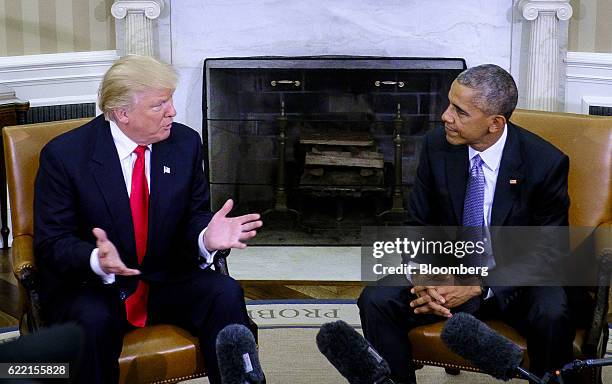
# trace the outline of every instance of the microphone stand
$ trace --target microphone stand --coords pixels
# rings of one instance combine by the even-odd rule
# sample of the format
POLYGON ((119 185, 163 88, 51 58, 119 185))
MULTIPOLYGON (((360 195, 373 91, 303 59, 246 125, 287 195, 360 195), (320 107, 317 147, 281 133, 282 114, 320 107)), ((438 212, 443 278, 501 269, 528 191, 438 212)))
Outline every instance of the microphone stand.
MULTIPOLYGON (((564 384, 562 376, 565 372, 566 373, 579 371, 586 368, 599 367, 612 365, 612 358, 602 358, 598 359, 575 360, 572 362, 567 364, 559 370, 555 371, 554 375, 549 379, 556 378, 559 384, 564 384)), ((548 373, 546 376, 549 377, 548 373)), ((545 382, 548 383, 548 380, 545 382)))
POLYGON ((525 369, 520 366, 516 368, 517 373, 522 377, 528 380, 537 384, 544 384, 548 383, 525 369))
POLYGON ((575 360, 567 364, 562 368, 553 372, 546 373, 542 379, 538 377, 520 366, 516 368, 516 373, 520 376, 537 384, 544 384, 553 383, 564 384, 563 378, 563 374, 583 370, 581 369, 612 365, 612 358, 600 358, 602 359, 597 359, 575 360))

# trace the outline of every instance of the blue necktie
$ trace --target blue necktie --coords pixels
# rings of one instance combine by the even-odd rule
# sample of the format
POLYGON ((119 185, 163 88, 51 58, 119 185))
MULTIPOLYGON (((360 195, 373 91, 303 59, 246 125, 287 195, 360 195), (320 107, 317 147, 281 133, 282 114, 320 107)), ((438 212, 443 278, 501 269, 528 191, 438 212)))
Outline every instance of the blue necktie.
POLYGON ((480 227, 484 226, 484 200, 485 180, 482 166, 483 162, 480 156, 476 155, 473 159, 469 177, 467 185, 464 203, 463 218, 462 222, 463 226, 480 227))
MULTIPOLYGON (((472 160, 472 164, 468 181, 466 191, 462 224, 465 238, 475 242, 484 241, 486 228, 484 228, 485 223, 484 218, 484 200, 485 180, 482 167, 483 161, 478 154, 472 160)), ((468 254, 467 263, 472 266, 487 266, 490 268, 496 266, 490 250, 490 244, 485 243, 486 250, 484 254, 480 255, 476 253, 468 254)))

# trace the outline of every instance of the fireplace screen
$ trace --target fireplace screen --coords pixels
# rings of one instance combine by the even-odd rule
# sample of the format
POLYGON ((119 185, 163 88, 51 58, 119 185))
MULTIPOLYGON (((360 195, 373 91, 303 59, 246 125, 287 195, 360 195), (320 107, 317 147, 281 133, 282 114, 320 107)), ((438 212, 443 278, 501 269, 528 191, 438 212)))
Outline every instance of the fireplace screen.
POLYGON ((465 67, 464 59, 338 57, 275 58, 207 58, 204 65, 203 130, 206 170, 210 181, 212 210, 218 210, 228 197, 236 202, 235 214, 254 212, 263 213, 264 227, 251 244, 273 245, 359 245, 361 226, 401 224, 406 214, 406 200, 415 175, 420 145, 425 132, 440 124, 440 117, 448 103, 447 94, 453 80, 465 67))

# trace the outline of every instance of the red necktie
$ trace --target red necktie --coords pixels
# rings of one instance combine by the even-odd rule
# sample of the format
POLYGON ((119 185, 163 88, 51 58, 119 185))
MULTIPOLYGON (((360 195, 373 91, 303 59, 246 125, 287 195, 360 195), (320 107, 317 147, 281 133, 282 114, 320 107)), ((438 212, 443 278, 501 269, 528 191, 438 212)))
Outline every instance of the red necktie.
MULTIPOLYGON (((148 209, 149 193, 145 171, 145 156, 146 146, 138 146, 134 152, 137 156, 133 169, 131 184, 130 203, 133 222, 138 263, 141 264, 146 251, 148 231, 148 209)), ((135 326, 140 327, 144 327, 147 315, 147 307, 148 285, 142 281, 139 281, 136 291, 125 300, 128 321, 135 326)))

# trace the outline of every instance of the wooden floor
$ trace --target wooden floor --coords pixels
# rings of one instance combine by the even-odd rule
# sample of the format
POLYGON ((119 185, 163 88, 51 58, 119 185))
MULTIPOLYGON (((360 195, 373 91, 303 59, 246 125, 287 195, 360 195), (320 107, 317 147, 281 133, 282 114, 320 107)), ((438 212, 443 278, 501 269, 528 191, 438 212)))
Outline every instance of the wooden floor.
POLYGON ((329 282, 307 281, 278 281, 242 280, 240 282, 245 292, 245 298, 253 300, 288 299, 357 299, 363 287, 362 282, 329 282))
POLYGON ((19 296, 19 290, 15 279, 12 274, 9 263, 9 255, 10 249, 6 250, 0 249, 0 328, 13 327, 18 325, 18 319, 20 311, 19 296))

